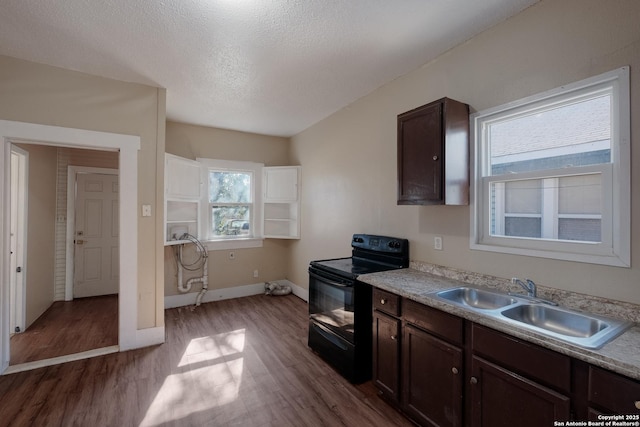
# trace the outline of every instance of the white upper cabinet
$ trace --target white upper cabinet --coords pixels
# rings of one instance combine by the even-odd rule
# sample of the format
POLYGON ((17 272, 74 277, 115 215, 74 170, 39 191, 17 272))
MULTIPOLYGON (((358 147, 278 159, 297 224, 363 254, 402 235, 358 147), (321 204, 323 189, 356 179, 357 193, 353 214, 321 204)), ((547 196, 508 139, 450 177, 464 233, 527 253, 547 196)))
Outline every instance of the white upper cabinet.
POLYGON ((300 188, 301 168, 297 166, 287 166, 285 167, 264 167, 263 172, 263 209, 264 220, 263 229, 265 238, 300 239, 300 188))
POLYGON ((264 167, 264 189, 265 187, 264 198, 264 202, 294 202, 298 200, 299 194, 299 167, 264 167))
POLYGON ((177 244, 187 242, 179 239, 183 234, 188 233, 196 237, 200 235, 200 224, 199 217, 202 186, 201 179, 201 166, 199 162, 169 154, 165 154, 165 175, 164 179, 165 197, 165 217, 164 237, 165 245, 177 244))
POLYGON ((169 154, 165 154, 165 187, 166 197, 170 198, 189 199, 200 199, 201 195, 201 164, 196 161, 169 154))

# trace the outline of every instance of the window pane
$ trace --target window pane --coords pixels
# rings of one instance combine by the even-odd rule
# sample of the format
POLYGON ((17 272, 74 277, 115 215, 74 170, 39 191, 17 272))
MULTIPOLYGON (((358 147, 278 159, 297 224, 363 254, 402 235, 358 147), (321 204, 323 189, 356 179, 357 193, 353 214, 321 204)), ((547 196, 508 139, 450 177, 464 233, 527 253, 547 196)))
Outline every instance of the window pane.
POLYGON ((541 237, 541 218, 521 217, 507 217, 505 220, 505 236, 539 238, 541 237))
POLYGON ((212 234, 216 236, 227 236, 250 235, 250 206, 246 205, 241 206, 212 206, 211 211, 212 234))
POLYGON ((503 182, 492 182, 491 187, 491 233, 498 236, 541 237, 541 228, 543 211, 542 200, 543 191, 542 180, 538 179, 522 180, 503 182))
POLYGON ((542 195, 541 180, 526 180, 507 182, 505 184, 505 213, 518 213, 541 214, 542 195))
POLYGON ((611 162, 610 152, 611 146, 611 94, 594 97, 544 110, 538 110, 526 115, 487 124, 491 175, 543 170, 607 163, 611 162))
POLYGON ((559 214, 595 214, 600 215, 602 212, 602 206, 601 195, 602 197, 601 182, 602 178, 600 174, 587 175, 566 177, 559 178, 559 214))
POLYGON ((235 172, 211 171, 209 174, 209 199, 210 203, 251 203, 251 173, 235 172))
POLYGON ((580 241, 597 242, 601 242, 601 220, 597 219, 586 219, 562 218, 559 221, 559 239, 566 240, 580 241))

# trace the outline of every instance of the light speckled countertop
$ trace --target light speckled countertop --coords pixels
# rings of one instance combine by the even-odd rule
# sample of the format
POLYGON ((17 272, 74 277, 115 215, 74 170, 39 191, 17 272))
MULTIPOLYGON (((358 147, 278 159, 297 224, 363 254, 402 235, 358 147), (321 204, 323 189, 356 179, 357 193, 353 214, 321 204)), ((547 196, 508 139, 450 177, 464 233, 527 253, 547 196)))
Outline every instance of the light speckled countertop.
MULTIPOLYGON (((430 294, 442 290, 470 284, 477 287, 486 287, 486 283, 472 283, 468 280, 463 281, 459 279, 410 268, 362 275, 357 279, 376 287, 415 301, 444 311, 561 353, 606 369, 640 380, 640 327, 637 323, 622 334, 599 349, 586 349, 530 330, 475 311, 470 310, 434 297, 430 294)), ((565 300, 553 299, 562 306, 589 312, 583 307, 574 307, 570 297, 565 300)), ((611 302, 606 314, 611 315, 616 302, 611 302)), ((628 315, 614 317, 629 319, 628 315)), ((625 307, 620 310, 629 310, 635 307, 625 307)), ((593 310, 594 314, 602 314, 593 310)), ((495 290, 498 286, 492 286, 495 290)))

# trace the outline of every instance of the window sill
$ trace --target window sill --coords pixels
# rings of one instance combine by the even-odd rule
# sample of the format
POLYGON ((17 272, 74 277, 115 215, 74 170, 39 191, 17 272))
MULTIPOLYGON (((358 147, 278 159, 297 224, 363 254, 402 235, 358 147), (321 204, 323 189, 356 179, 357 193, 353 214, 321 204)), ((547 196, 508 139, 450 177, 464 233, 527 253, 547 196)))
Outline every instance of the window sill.
POLYGON ((608 255, 586 254, 574 253, 546 250, 509 247, 471 242, 470 247, 471 250, 476 250, 516 255, 520 255, 541 258, 547 258, 556 260, 569 261, 629 268, 630 264, 629 258, 623 255, 614 254, 608 255))
POLYGON ((259 248, 263 246, 263 238, 241 238, 239 239, 231 239, 209 240, 204 242, 208 250, 223 250, 236 249, 255 248, 259 248))

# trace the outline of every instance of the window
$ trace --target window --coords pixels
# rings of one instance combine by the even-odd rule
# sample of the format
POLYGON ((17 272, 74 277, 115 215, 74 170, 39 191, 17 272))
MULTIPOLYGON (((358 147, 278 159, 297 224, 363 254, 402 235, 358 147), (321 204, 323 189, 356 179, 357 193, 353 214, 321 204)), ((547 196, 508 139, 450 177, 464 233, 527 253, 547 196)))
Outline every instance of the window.
POLYGON ((252 172, 209 169, 209 188, 210 234, 219 237, 226 237, 244 235, 250 236, 253 231, 251 225, 252 213, 252 183, 254 179, 252 172))
POLYGON ((197 158, 202 165, 203 180, 206 184, 206 199, 203 204, 203 236, 208 242, 209 249, 223 249, 261 246, 262 227, 261 222, 262 215, 261 198, 261 178, 263 165, 258 163, 216 160, 197 158))
POLYGON ((471 249, 477 249, 620 266, 630 266, 630 253, 629 90, 628 67, 512 103, 474 114, 471 119, 474 141, 471 234, 471 249))

